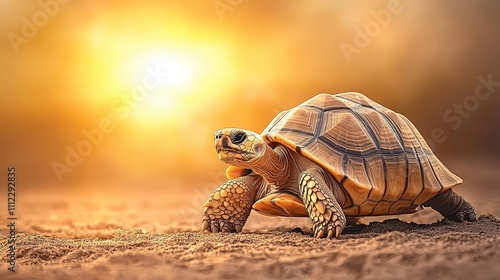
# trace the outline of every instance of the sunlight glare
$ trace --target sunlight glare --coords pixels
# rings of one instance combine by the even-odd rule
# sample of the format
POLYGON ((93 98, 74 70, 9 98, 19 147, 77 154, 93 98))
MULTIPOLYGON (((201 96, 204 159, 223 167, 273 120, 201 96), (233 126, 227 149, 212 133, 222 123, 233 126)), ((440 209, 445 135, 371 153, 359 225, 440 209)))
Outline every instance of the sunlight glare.
POLYGON ((188 89, 194 78, 194 68, 195 66, 187 55, 171 53, 167 53, 166 51, 152 51, 138 55, 131 64, 131 72, 135 75, 140 75, 140 77, 134 77, 134 80, 142 79, 145 74, 144 69, 160 69, 162 73, 167 73, 158 86, 164 89, 188 89))
POLYGON ((205 108, 207 104, 230 93, 230 89, 241 79, 240 73, 234 71, 234 51, 232 47, 217 41, 218 38, 188 37, 183 34, 171 33, 169 40, 160 40, 163 30, 141 33, 125 32, 121 29, 116 29, 113 24, 105 22, 96 22, 88 28, 88 41, 90 45, 88 55, 80 58, 79 70, 83 79, 78 79, 80 95, 86 102, 92 102, 96 107, 103 106, 134 95, 136 88, 142 88, 146 96, 130 105, 130 118, 126 118, 128 123, 137 127, 152 128, 163 127, 167 124, 178 125, 185 116, 185 112, 199 112, 199 108, 205 108), (158 72, 162 78, 151 79, 151 72, 158 72), (145 78, 151 86, 147 90, 144 84, 145 78), (88 95, 87 92, 94 92, 99 94, 88 95))

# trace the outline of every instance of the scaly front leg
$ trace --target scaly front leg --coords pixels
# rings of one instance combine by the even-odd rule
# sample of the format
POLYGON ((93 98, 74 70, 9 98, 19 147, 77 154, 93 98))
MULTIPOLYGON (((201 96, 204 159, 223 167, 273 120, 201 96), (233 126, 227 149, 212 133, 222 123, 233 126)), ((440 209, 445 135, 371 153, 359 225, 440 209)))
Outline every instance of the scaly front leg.
POLYGON ((244 225, 250 213, 258 191, 261 186, 262 181, 262 177, 258 175, 252 174, 227 181, 215 190, 208 199, 202 206, 204 209, 202 217, 202 232, 241 232, 244 225))
POLYGON ((313 223, 314 236, 318 238, 328 237, 326 238, 338 237, 346 225, 346 218, 339 204, 331 191, 326 184, 321 174, 316 169, 312 168, 305 171, 300 174, 299 189, 300 192, 307 211, 313 223))

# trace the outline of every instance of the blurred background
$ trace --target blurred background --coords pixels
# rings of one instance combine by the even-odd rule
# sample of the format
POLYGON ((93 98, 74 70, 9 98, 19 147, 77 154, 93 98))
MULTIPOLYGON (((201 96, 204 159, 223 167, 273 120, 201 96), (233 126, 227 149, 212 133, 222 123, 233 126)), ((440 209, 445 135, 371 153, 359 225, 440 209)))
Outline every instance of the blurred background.
MULTIPOLYGON (((129 210, 131 203, 139 203, 134 216, 147 209, 159 216, 189 208, 197 223, 202 211, 198 208, 205 197, 223 181, 224 164, 218 161, 213 145, 213 132, 222 127, 240 127, 261 131, 279 111, 292 107, 319 93, 361 92, 381 104, 405 115, 414 123, 440 158, 461 177, 477 182, 477 187, 468 187, 471 192, 482 193, 478 188, 496 178, 499 151, 500 59, 500 1, 323 1, 290 3, 282 0, 276 1, 68 1, 47 0, 33 1, 0 0, 0 119, 1 181, 6 182, 7 166, 15 166, 17 170, 19 215, 32 220, 20 230, 44 232, 37 221, 59 219, 63 212, 80 203, 91 203, 77 215, 89 215, 107 204, 118 216, 129 210), (164 207, 161 213, 149 202, 155 199, 164 207), (470 170, 472 166, 483 166, 482 170, 470 170)), ((73 228, 75 218, 65 225, 73 228)), ((6 190, 0 196, 4 205, 6 190)))

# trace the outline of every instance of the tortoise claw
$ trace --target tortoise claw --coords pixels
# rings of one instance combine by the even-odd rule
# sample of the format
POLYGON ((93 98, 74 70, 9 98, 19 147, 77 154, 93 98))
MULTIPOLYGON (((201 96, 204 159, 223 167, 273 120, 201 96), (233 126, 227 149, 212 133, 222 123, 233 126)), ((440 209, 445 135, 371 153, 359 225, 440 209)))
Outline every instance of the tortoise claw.
POLYGON ((476 216, 476 212, 472 205, 466 201, 464 201, 461 207, 457 213, 454 216, 448 217, 448 219, 459 222, 468 221, 476 221, 477 217, 476 216))
POLYGON ((249 195, 249 187, 243 182, 241 178, 237 178, 226 182, 214 191, 208 199, 201 207, 204 208, 202 218, 202 232, 209 232, 216 233, 221 232, 226 233, 241 232, 247 218, 250 213, 254 198, 249 195))
POLYGON ((241 232, 242 230, 242 226, 240 225, 235 225, 235 229, 237 233, 241 232))
POLYGON ((466 201, 464 201, 462 208, 462 212, 465 220, 470 221, 476 221, 476 211, 472 206, 471 204, 466 201))
POLYGON ((208 199, 203 205, 202 204, 200 208, 205 209, 203 208, 212 207, 212 204, 208 199))
POLYGON ((205 232, 209 227, 209 222, 206 220, 204 220, 202 224, 202 232, 205 232))
POLYGON ((214 233, 218 233, 219 232, 219 228, 217 226, 213 225, 211 229, 211 232, 214 233))
POLYGON ((342 228, 340 226, 336 226, 335 231, 335 236, 337 239, 340 235, 342 231, 342 228))
POLYGON ((476 221, 477 219, 475 210, 473 213, 469 213, 467 216, 468 220, 471 221, 476 221))

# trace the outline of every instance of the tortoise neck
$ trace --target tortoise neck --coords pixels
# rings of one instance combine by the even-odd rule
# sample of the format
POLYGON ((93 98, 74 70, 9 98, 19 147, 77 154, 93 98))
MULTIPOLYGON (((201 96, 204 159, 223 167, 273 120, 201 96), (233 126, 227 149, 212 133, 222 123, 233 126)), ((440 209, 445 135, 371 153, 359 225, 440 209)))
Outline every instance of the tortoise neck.
POLYGON ((286 149, 280 145, 273 149, 268 145, 266 143, 262 156, 254 160, 250 168, 256 173, 260 175, 266 179, 266 181, 273 185, 279 186, 285 184, 290 174, 290 165, 289 156, 286 149))

